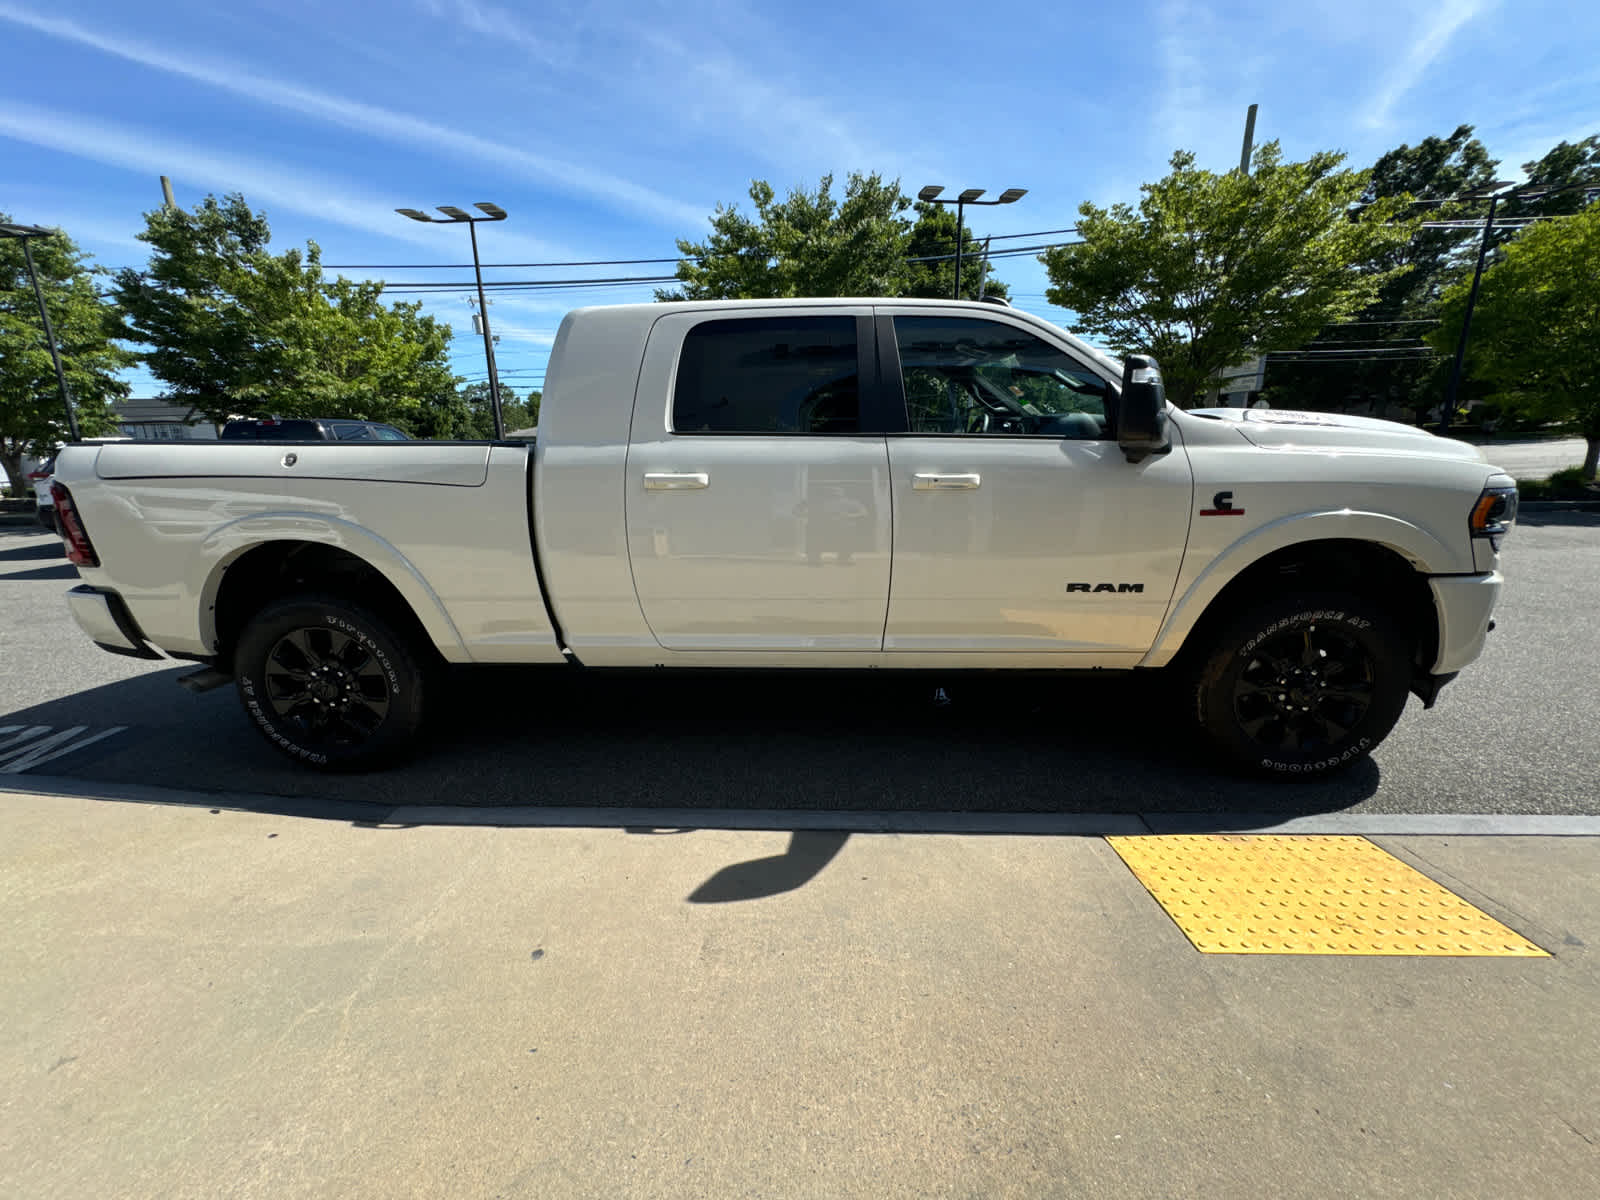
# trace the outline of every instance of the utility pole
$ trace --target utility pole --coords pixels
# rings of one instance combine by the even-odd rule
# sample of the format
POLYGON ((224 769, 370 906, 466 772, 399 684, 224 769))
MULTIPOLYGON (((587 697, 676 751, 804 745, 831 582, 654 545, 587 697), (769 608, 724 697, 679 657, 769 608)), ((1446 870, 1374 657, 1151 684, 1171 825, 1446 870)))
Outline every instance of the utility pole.
POLYGON ((160 178, 164 199, 164 207, 168 210, 174 210, 176 207, 172 185, 169 176, 162 175, 160 178))
POLYGON ((1241 174, 1247 177, 1250 173, 1250 162, 1253 150, 1253 141, 1258 105, 1253 103, 1248 106, 1239 170, 1241 174))
POLYGON ((1440 421, 1440 434, 1448 431, 1457 400, 1468 335, 1491 238, 1497 205, 1504 195, 1490 196, 1489 208, 1476 261, 1473 277, 1464 312, 1461 329, 1444 402, 1441 408, 1440 421))

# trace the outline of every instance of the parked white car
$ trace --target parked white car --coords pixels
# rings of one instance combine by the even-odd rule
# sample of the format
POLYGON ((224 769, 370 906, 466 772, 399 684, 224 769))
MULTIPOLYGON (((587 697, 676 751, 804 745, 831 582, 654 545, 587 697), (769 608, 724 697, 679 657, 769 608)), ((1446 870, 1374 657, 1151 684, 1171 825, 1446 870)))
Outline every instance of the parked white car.
POLYGON ((36 508, 36 514, 39 524, 53 532, 57 531, 56 517, 51 489, 51 484, 54 458, 42 462, 35 470, 27 473, 26 478, 29 486, 33 488, 36 508))
POLYGON ((1516 510, 1516 485, 1472 447, 1387 421, 1272 410, 1180 411, 1166 404, 1156 364, 1137 355, 1120 364, 1044 321, 996 304, 866 299, 654 304, 577 310, 564 319, 552 350, 536 443, 132 443, 68 446, 56 463, 65 535, 84 581, 69 597, 80 626, 109 651, 197 659, 234 678, 251 721, 286 755, 322 767, 373 764, 409 751, 431 701, 430 663, 570 663, 587 667, 1167 670, 1185 687, 1194 718, 1227 760, 1257 771, 1305 777, 1364 757, 1388 734, 1412 691, 1426 703, 1481 651, 1501 585, 1497 552, 1516 510))

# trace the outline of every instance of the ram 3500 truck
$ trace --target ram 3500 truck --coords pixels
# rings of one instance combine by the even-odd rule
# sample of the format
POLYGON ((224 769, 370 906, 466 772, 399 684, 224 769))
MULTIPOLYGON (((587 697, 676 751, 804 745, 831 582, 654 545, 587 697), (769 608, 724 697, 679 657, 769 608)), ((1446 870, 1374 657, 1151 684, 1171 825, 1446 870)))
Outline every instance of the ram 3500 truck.
POLYGON ((1370 752, 1394 726, 1410 691, 1430 706, 1439 688, 1480 654, 1501 584, 1497 551, 1516 510, 1516 485, 1472 447, 1383 421, 1309 413, 1171 408, 1149 358, 1114 361, 1046 322, 996 304, 862 299, 653 304, 575 310, 564 319, 552 350, 535 443, 117 443, 68 446, 54 472, 64 537, 84 582, 68 594, 78 624, 107 651, 197 660, 235 681, 247 715, 278 750, 319 768, 378 764, 411 748, 443 663, 563 663, 592 667, 1174 670, 1197 722, 1227 759, 1253 770, 1305 776, 1339 768, 1370 752))

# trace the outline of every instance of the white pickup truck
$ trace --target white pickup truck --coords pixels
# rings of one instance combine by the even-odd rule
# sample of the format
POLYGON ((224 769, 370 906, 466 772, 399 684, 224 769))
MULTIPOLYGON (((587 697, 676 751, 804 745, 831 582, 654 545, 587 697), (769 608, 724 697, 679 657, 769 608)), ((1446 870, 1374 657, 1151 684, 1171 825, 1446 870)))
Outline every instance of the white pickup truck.
POLYGON ((65 448, 54 471, 63 538, 84 582, 68 594, 74 617, 96 643, 117 653, 196 660, 236 684, 248 716, 284 754, 322 768, 376 765, 412 748, 442 663, 562 663, 599 667, 1168 670, 1185 686, 1194 717, 1226 758, 1251 770, 1305 776, 1347 766, 1388 734, 1412 691, 1430 707, 1440 687, 1480 654, 1500 587, 1498 546, 1516 512, 1516 485, 1472 447, 1388 422, 1303 412, 1172 409, 1151 360, 1114 361, 1046 322, 997 304, 863 299, 655 304, 583 309, 565 317, 552 350, 536 443, 91 443, 65 448))

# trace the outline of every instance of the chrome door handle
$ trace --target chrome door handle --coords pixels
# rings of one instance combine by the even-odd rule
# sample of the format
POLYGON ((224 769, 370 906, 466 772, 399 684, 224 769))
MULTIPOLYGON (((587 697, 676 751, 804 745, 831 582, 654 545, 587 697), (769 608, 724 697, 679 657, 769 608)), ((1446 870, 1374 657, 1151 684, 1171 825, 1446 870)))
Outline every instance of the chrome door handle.
POLYGON ((975 473, 960 474, 918 473, 913 476, 913 490, 970 490, 980 487, 980 475, 975 473))
POLYGON ((644 486, 646 490, 658 491, 675 490, 691 490, 704 489, 709 486, 709 475, 705 473, 652 472, 644 474, 644 486))

